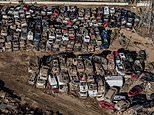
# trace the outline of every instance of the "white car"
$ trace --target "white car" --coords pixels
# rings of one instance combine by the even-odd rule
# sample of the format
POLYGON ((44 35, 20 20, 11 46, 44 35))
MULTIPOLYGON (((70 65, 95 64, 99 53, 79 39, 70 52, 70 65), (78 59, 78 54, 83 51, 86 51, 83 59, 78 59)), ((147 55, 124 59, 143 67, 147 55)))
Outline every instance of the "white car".
POLYGON ((83 36, 83 40, 85 43, 89 43, 90 41, 90 36, 89 35, 85 35, 83 36))
POLYGON ((79 93, 80 97, 87 97, 88 95, 88 86, 86 82, 87 81, 80 81, 79 87, 80 91, 79 93))
POLYGON ((33 40, 33 32, 31 31, 29 31, 27 37, 28 40, 33 40))
POLYGON ((116 14, 114 13, 116 12, 114 7, 111 7, 110 9, 110 13, 112 14, 116 14))
POLYGON ((123 70, 124 69, 120 60, 116 60, 116 66, 119 68, 117 69, 123 70))
POLYGON ((110 11, 108 6, 105 6, 104 9, 104 15, 109 15, 110 11))
POLYGON ((19 18, 19 12, 18 11, 14 11, 14 18, 19 18))
POLYGON ((42 79, 40 79, 39 75, 36 82, 36 87, 39 88, 45 88, 46 86, 46 80, 42 79))
POLYGON ((64 41, 68 41, 69 39, 69 37, 67 33, 64 33, 62 37, 63 42, 64 41))
POLYGON ((97 87, 96 83, 92 82, 90 84, 90 81, 88 85, 89 89, 88 87, 88 93, 89 97, 93 97, 97 96, 98 91, 97 93, 97 87))
POLYGON ((50 44, 53 44, 55 39, 57 38, 53 35, 51 36, 49 36, 49 38, 47 42, 50 44))
POLYGON ((126 57, 124 53, 119 53, 119 56, 122 61, 127 59, 126 58, 126 57))
POLYGON ((58 33, 60 32, 56 33, 56 38, 62 38, 62 33, 58 33))
POLYGON ((2 15, 3 20, 4 19, 7 19, 9 17, 6 15, 2 15))

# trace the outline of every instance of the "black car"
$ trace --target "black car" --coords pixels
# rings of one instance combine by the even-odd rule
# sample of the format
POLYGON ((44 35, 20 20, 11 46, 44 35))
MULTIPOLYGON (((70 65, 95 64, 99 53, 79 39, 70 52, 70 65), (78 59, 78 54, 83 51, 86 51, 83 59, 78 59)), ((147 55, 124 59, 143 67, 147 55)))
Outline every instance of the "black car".
POLYGON ((130 97, 131 105, 142 104, 146 102, 147 100, 147 99, 145 94, 139 94, 139 95, 131 97, 131 99, 130 97))
POLYGON ((123 65, 124 65, 126 75, 127 74, 129 74, 133 72, 132 65, 130 62, 126 61, 125 61, 123 65))
POLYGON ((139 60, 135 60, 133 66, 132 67, 135 73, 140 73, 144 71, 144 65, 143 67, 144 63, 143 65, 144 62, 142 62, 139 60))
POLYGON ((149 72, 146 72, 142 73, 142 74, 140 79, 147 82, 154 82, 154 74, 149 72))
POLYGON ((154 100, 150 100, 145 102, 144 101, 143 106, 145 108, 150 108, 154 106, 154 100))
POLYGON ((138 58, 144 60, 146 60, 146 56, 147 58, 145 50, 140 50, 138 54, 138 58))

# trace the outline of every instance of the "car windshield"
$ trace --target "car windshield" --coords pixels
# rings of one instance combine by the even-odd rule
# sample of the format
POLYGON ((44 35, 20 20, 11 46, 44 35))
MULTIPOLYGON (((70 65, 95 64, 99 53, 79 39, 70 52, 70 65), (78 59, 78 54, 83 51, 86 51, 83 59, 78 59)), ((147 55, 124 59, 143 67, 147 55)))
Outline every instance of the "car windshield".
POLYGON ((51 86, 54 90, 54 88, 58 88, 58 85, 53 85, 51 86))
POLYGON ((86 82, 82 82, 80 83, 82 86, 86 85, 86 82))
POLYGON ((86 92, 80 92, 80 94, 86 95, 88 93, 86 92))

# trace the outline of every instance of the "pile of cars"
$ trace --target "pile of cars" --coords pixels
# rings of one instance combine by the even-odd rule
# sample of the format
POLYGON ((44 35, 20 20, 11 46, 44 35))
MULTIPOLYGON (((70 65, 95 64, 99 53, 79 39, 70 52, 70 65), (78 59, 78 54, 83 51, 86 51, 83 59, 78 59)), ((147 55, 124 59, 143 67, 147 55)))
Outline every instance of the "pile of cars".
POLYGON ((1 32, 0 41, 0 52, 7 51, 24 51, 22 50, 31 51, 50 51, 55 52, 72 51, 76 52, 78 51, 87 52, 91 52, 106 48, 108 48, 110 44, 110 36, 111 32, 110 28, 118 27, 122 28, 123 27, 131 29, 140 21, 139 17, 132 12, 124 9, 117 8, 105 6, 105 7, 84 8, 75 6, 44 6, 30 5, 24 4, 26 5, 22 5, 3 7, 0 10, 0 27, 1 32))
POLYGON ((65 93, 72 92, 76 92, 80 98, 95 97, 100 107, 105 108, 112 111, 116 111, 119 114, 123 114, 128 113, 132 114, 142 109, 142 108, 146 108, 153 107, 153 96, 151 96, 151 101, 148 97, 146 91, 147 83, 150 83, 149 77, 150 73, 148 75, 144 70, 144 66, 145 66, 144 62, 146 59, 146 53, 143 49, 138 52, 121 49, 117 51, 112 51, 106 50, 99 54, 82 54, 76 55, 72 53, 61 53, 50 56, 44 56, 36 61, 39 64, 29 64, 32 65, 39 65, 34 67, 29 66, 32 77, 31 76, 28 82, 34 85, 38 88, 43 88, 50 89, 52 93, 56 93, 61 92, 65 93), (38 69, 31 69, 36 68, 38 69))

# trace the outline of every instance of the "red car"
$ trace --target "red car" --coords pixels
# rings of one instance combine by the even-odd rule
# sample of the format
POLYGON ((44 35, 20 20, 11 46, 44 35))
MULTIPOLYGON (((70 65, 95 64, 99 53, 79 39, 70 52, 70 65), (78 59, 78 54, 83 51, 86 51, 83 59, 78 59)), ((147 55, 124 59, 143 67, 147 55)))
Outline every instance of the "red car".
POLYGON ((138 75, 134 74, 131 75, 131 80, 135 80, 134 81, 138 79, 138 75))
POLYGON ((103 108, 105 108, 109 110, 114 110, 115 108, 114 109, 114 104, 103 100, 102 100, 98 102, 99 106, 103 108))
POLYGON ((28 5, 24 5, 23 8, 23 10, 28 11, 29 7, 28 5))
POLYGON ((137 85, 135 86, 128 92, 128 96, 130 97, 135 96, 139 94, 141 94, 139 93, 143 91, 143 87, 141 85, 137 85))

